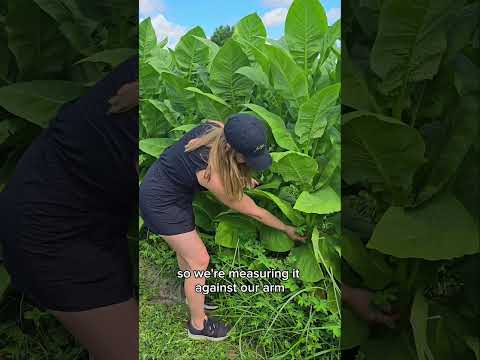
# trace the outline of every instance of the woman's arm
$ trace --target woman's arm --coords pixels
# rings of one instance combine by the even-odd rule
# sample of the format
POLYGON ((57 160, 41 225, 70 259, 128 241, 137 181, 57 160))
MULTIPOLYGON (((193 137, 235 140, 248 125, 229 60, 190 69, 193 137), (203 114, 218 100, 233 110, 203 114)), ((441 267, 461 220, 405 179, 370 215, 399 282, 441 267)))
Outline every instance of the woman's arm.
POLYGON ((109 100, 110 106, 109 113, 119 113, 128 111, 138 106, 139 102, 139 85, 138 81, 134 81, 123 85, 118 91, 116 95, 109 100))
POLYGON ((268 226, 286 233, 291 238, 294 240, 304 240, 305 238, 297 234, 294 227, 286 225, 283 222, 268 211, 256 205, 256 204, 248 195, 244 194, 241 200, 233 200, 227 197, 223 184, 218 175, 212 174, 212 175, 209 181, 204 178, 205 170, 198 172, 197 176, 199 183, 210 191, 223 203, 230 208, 243 214, 253 218, 268 226))

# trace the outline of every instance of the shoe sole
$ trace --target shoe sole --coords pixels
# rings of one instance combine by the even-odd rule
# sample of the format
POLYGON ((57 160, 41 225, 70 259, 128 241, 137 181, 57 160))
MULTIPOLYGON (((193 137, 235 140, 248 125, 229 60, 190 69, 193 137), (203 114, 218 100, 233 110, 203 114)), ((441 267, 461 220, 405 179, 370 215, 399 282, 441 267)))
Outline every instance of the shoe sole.
POLYGON ((188 337, 195 340, 205 340, 217 342, 225 340, 228 336, 220 337, 216 338, 210 337, 203 335, 197 335, 190 333, 187 329, 188 337))

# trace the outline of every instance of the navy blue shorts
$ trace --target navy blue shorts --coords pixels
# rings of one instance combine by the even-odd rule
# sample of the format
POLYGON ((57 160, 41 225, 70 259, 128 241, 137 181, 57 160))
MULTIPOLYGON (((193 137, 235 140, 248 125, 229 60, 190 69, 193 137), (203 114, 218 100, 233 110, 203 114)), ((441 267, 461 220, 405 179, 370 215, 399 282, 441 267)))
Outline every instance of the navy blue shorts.
POLYGON ((139 206, 140 214, 144 222, 145 226, 158 235, 177 235, 193 231, 195 228, 195 220, 192 203, 193 199, 193 194, 181 189, 168 178, 162 170, 161 165, 157 162, 151 166, 143 180, 139 190, 139 206))

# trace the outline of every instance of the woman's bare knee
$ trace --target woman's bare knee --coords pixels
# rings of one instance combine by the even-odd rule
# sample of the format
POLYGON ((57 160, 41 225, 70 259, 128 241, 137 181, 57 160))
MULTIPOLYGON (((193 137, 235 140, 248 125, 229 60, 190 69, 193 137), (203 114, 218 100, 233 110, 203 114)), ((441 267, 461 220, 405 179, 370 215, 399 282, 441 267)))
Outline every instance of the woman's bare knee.
POLYGON ((208 253, 208 252, 205 251, 198 254, 194 257, 190 257, 186 258, 186 260, 190 269, 195 270, 206 270, 208 267, 210 261, 210 257, 208 253))

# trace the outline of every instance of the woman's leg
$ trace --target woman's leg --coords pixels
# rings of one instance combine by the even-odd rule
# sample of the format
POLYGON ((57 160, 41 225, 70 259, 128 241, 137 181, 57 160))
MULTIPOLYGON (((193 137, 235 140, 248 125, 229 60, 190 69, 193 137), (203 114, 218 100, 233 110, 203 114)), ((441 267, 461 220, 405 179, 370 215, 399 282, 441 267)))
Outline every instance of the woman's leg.
MULTIPOLYGON (((167 236, 162 236, 170 246, 177 254, 179 261, 179 266, 188 266, 188 270, 192 271, 196 270, 207 270, 209 262, 209 255, 206 248, 196 230, 183 234, 167 236)), ((203 328, 203 322, 206 317, 204 307, 205 296, 201 293, 195 291, 196 285, 205 285, 205 277, 196 278, 192 272, 192 276, 185 279, 184 285, 185 293, 190 311, 192 325, 199 330, 203 328)))
POLYGON ((133 298, 125 302, 81 312, 65 312, 49 310, 78 340, 89 352, 91 357, 95 360, 138 360, 139 356, 138 349, 138 305, 133 298))

